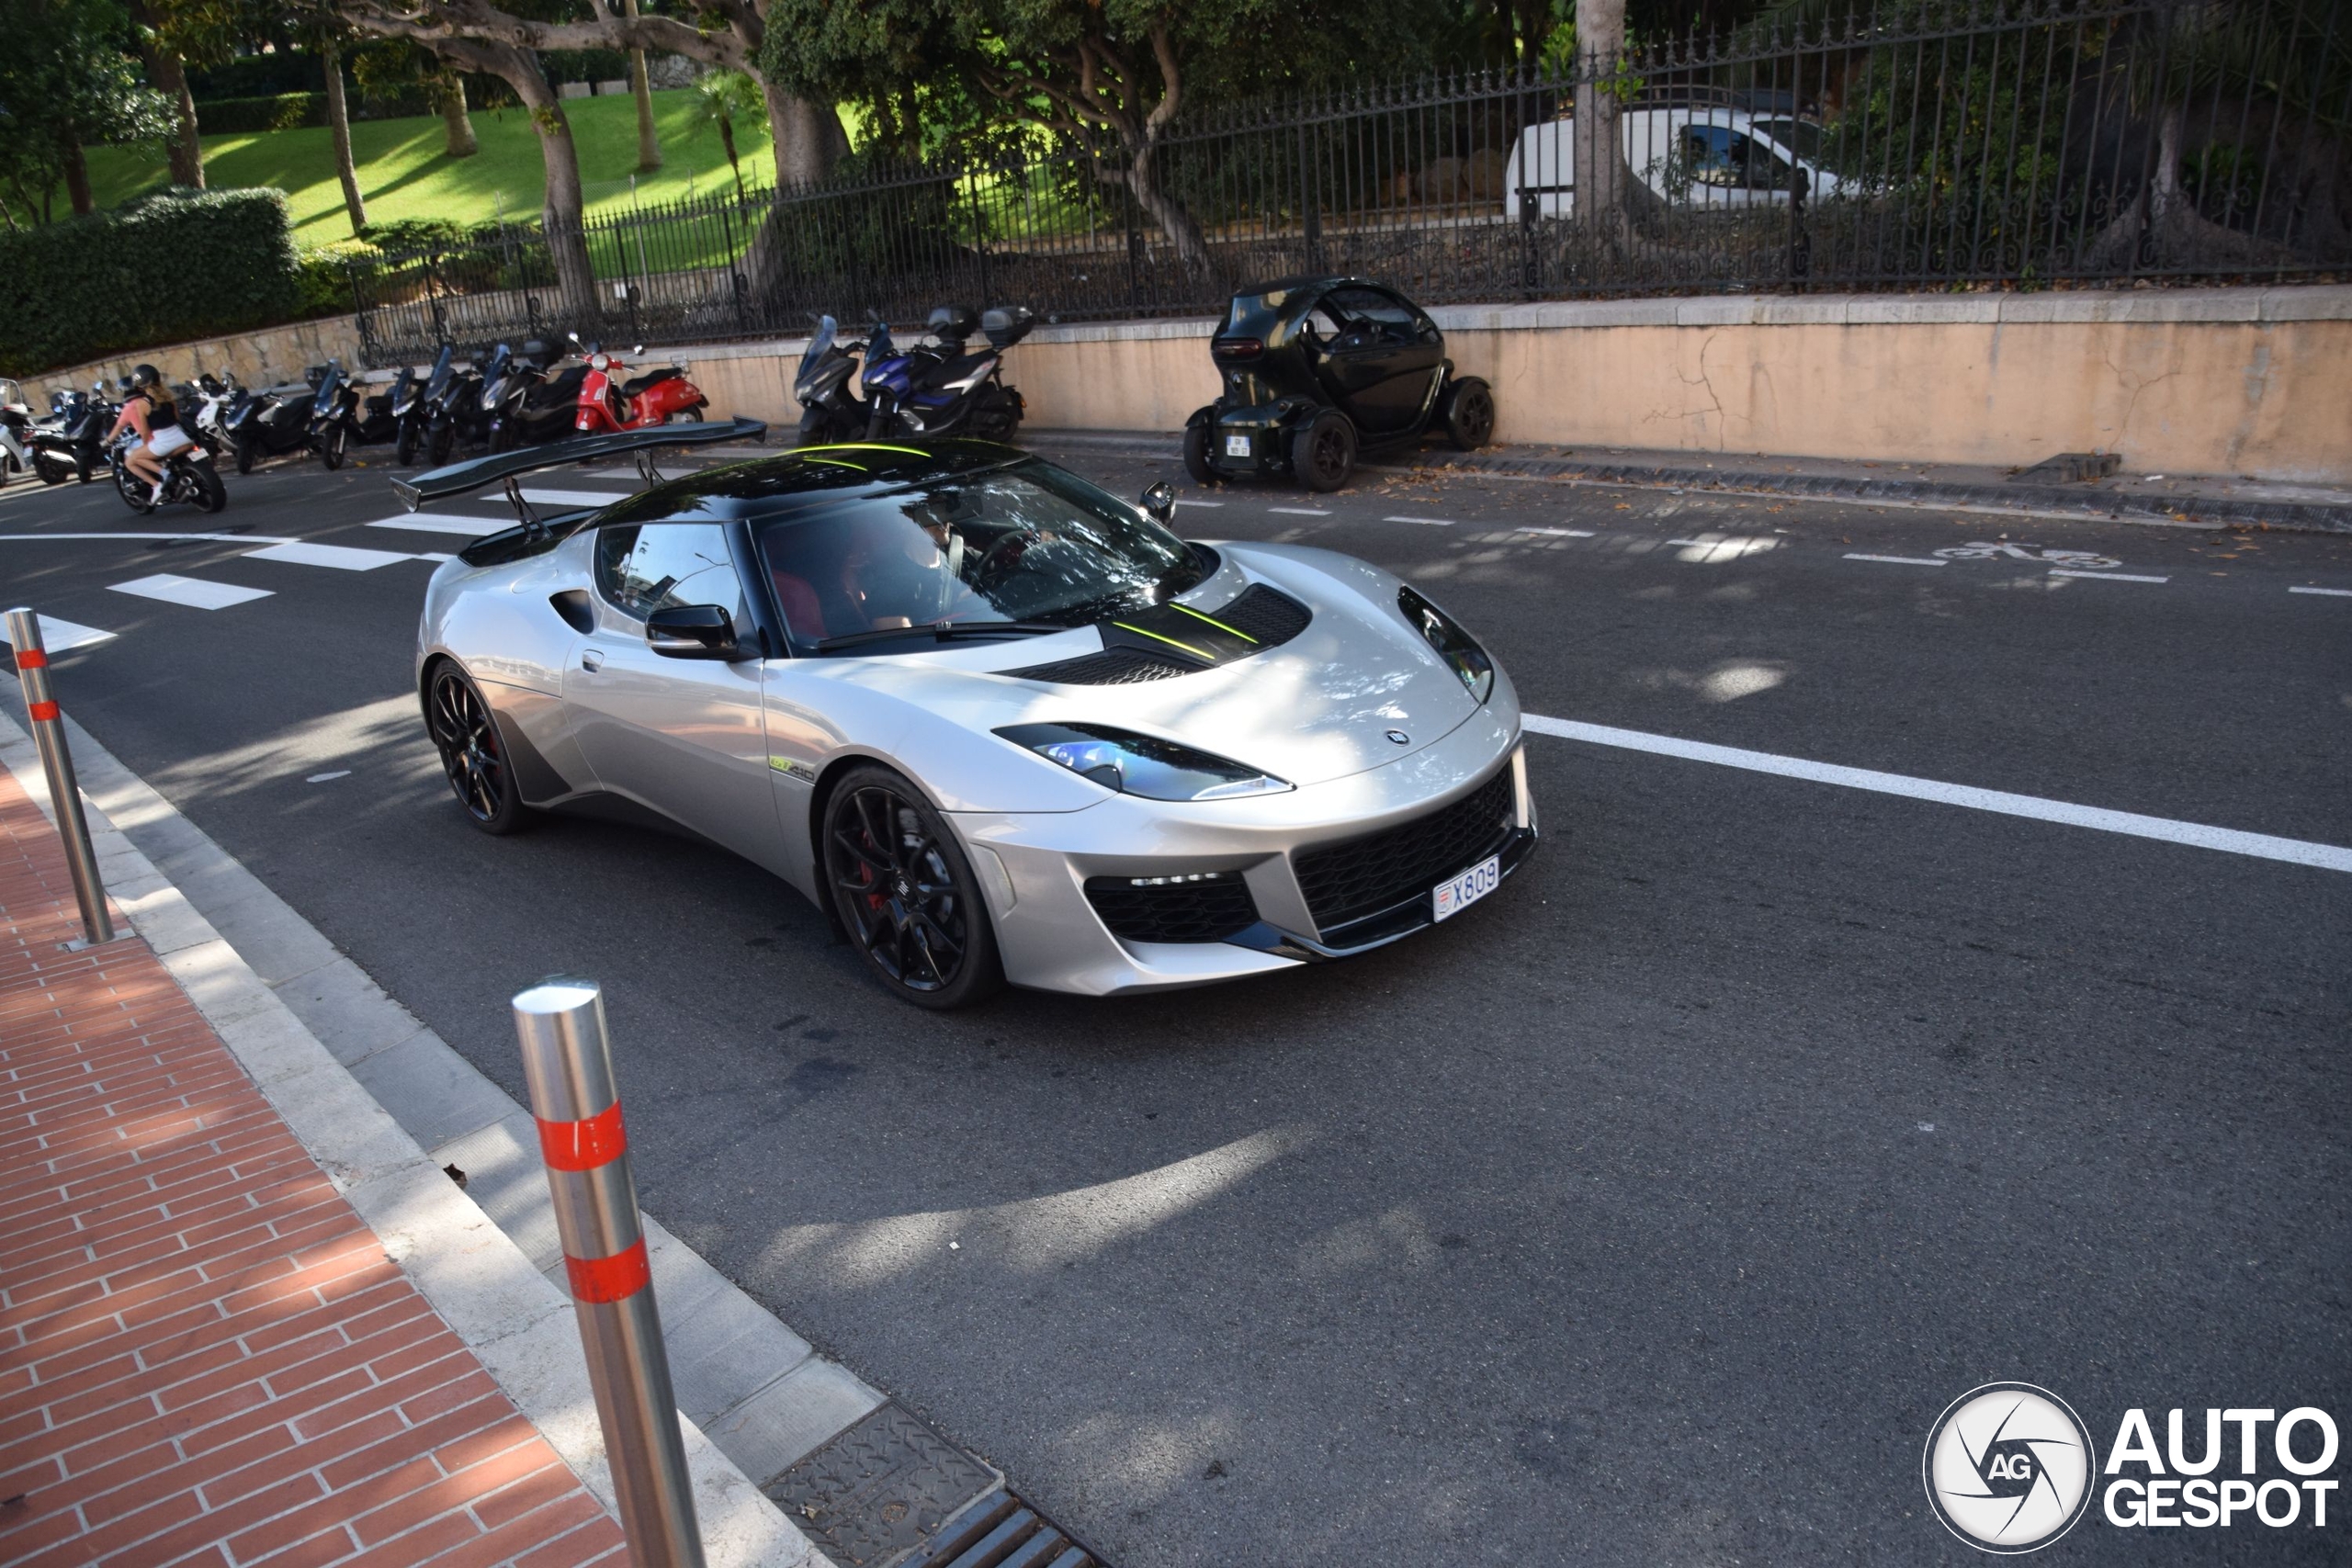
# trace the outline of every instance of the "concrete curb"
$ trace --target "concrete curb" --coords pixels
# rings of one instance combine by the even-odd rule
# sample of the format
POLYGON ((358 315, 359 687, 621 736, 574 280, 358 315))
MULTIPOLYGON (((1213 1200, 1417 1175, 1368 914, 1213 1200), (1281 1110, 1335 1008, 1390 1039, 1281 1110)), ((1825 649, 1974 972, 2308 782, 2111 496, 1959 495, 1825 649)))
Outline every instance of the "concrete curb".
MULTIPOLYGON (((1777 472, 1764 468, 1744 469, 1724 464, 1701 468, 1510 456, 1505 453, 1423 451, 1400 463, 1363 465, 1368 469, 1396 472, 1413 467, 1448 468, 1502 477, 1741 494, 1792 496, 1847 502, 2193 527, 2247 526, 2311 533, 2352 534, 2352 506, 2301 502, 2236 501, 2224 498, 2132 497, 2104 491, 2088 493, 2045 486, 1977 484, 1777 472)), ((1168 457, 1181 451, 1181 432, 1163 434, 1043 430, 1024 434, 1023 442, 1168 457)))
MULTIPOLYGON (((407 1013, 164 798, 68 721, 101 874, 116 904, 406 1274, 607 1510, 617 1506, 570 1299, 547 1275, 548 1260, 509 1233, 517 1223, 553 1240, 552 1214, 526 1113, 407 1013), (201 885, 232 926, 275 938, 261 964, 318 960, 271 982, 198 908, 175 877, 201 885), (446 1152, 465 1142, 492 1179, 481 1202, 443 1171, 446 1152), (428 1152, 416 1118, 436 1098, 464 1134, 428 1152), (425 1093, 392 1096, 411 1114, 396 1117, 352 1065, 356 1060, 425 1093), (434 1059, 436 1051, 457 1064, 473 1085, 434 1059), (469 1098, 488 1122, 455 1111, 469 1098), (537 1213, 521 1189, 537 1188, 537 1213)), ((711 1568, 820 1568, 825 1559, 759 1487, 784 1465, 752 1477, 732 1450, 801 1457, 881 1403, 881 1396, 809 1347, 647 1217, 698 1516, 711 1568), (752 1398, 731 1400, 718 1425, 695 1419, 692 1407, 730 1393, 720 1363, 770 1371, 752 1398)), ((0 759, 53 822, 54 810, 32 741, 7 714, 0 714, 0 759)))

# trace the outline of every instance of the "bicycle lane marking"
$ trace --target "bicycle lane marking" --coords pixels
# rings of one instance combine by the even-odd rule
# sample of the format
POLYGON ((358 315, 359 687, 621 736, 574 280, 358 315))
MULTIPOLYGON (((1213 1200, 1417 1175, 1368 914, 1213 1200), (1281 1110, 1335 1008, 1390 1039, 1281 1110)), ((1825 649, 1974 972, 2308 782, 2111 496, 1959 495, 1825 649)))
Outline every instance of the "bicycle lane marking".
POLYGON ((2245 831, 1773 754, 1524 713, 1522 726, 1534 733, 1563 739, 2077 827, 2352 874, 2352 848, 2245 831))

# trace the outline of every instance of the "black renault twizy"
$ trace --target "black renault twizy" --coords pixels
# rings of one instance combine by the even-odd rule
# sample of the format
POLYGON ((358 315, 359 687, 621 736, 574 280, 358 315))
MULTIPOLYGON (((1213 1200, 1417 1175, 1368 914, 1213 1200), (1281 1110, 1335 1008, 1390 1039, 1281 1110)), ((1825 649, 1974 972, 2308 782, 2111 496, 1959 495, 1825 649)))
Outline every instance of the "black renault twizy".
POLYGON ((1192 414, 1184 434, 1185 465, 1195 481, 1205 486, 1247 474, 1287 474, 1315 491, 1337 491, 1351 479, 1359 453, 1414 443, 1435 431, 1465 451, 1489 440, 1495 417, 1492 395, 1485 380, 1455 375, 1439 329, 1424 311, 1393 289, 1352 276, 1283 278, 1238 292, 1210 346, 1225 386, 1219 400, 1192 414))

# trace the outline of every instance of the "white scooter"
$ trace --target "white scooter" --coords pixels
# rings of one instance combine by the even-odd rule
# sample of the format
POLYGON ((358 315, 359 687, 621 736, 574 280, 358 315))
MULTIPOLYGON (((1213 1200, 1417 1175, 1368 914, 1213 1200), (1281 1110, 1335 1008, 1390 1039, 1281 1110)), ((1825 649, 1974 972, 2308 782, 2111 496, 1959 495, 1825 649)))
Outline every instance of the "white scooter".
POLYGON ((31 412, 24 402, 18 382, 0 378, 0 485, 5 485, 13 473, 31 471, 27 442, 31 422, 31 412))

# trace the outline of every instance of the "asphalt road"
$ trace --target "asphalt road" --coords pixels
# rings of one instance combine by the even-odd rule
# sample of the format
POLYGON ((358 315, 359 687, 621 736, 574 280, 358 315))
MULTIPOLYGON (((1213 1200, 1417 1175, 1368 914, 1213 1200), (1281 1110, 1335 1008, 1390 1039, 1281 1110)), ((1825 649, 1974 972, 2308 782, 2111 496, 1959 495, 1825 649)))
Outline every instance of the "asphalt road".
MULTIPOLYGON (((56 660, 69 710, 459 1050, 519 1094, 507 997, 551 970, 606 983, 646 1205, 800 1331, 986 1456, 1121 1564, 1975 1562, 1927 1512, 1920 1444, 1948 1402, 1993 1379, 2044 1384, 2081 1411, 2104 1452, 2125 1409, 2215 1406, 2323 1407, 2352 1425, 2346 1043, 2352 1043, 2352 874, 1543 736, 1528 743, 1548 842, 1487 906, 1370 958, 1219 989, 1113 1003, 1022 993, 944 1019, 888 1001, 795 893, 717 852, 640 829, 565 819, 501 841, 470 831, 438 778, 408 684, 424 561, 348 570, 121 534, 212 526, 397 553, 454 548, 453 539, 363 525, 396 513, 381 468, 234 479, 227 515, 136 521, 103 491, 0 491, 0 596, 118 636, 56 660), (119 593, 108 585, 163 571, 270 592, 212 612, 119 593)), ((1338 498, 1243 489, 1180 519, 1197 536, 1298 539, 1361 554, 1419 583, 1487 641, 1533 714, 2339 846, 2352 845, 2352 540, 1990 518, 1471 479, 1371 477, 1338 498), (2051 575, 2050 548, 2098 553, 2104 580, 2051 575), (1937 550, 1977 541, 2023 551, 1926 567, 1937 550)), ((2344 1561, 2342 1500, 2326 1528, 2121 1531, 2091 1516, 2050 1558, 2087 1562, 2344 1561)), ((1125 491, 1174 468, 1094 450, 1069 460, 1125 491)))

